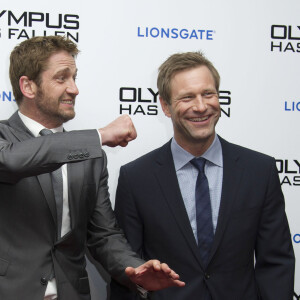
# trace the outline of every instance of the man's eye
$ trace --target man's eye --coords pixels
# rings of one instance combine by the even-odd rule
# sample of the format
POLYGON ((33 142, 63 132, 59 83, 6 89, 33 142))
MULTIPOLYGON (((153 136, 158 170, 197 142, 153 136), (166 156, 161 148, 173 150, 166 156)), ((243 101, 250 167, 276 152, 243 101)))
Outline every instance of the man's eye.
POLYGON ((192 99, 192 96, 191 96, 187 95, 189 96, 184 96, 180 99, 184 100, 188 100, 192 99))
POLYGON ((62 82, 66 79, 65 78, 64 76, 60 76, 56 79, 59 79, 57 80, 62 82))
POLYGON ((202 96, 206 98, 211 98, 215 96, 217 94, 213 92, 207 92, 202 95, 202 96))

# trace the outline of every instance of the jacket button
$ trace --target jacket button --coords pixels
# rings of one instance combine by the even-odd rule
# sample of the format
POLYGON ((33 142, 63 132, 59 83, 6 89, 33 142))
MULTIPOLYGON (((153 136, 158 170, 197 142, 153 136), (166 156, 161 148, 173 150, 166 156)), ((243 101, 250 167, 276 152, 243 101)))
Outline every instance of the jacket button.
POLYGON ((206 279, 210 279, 210 275, 206 273, 205 272, 205 277, 206 279))
POLYGON ((40 281, 40 282, 42 285, 46 285, 47 283, 47 279, 44 277, 42 277, 40 281))

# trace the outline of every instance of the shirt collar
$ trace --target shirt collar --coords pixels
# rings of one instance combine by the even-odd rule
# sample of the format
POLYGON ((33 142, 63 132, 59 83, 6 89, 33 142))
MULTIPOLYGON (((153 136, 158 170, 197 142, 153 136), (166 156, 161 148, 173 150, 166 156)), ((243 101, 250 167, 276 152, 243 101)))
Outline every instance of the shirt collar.
MULTIPOLYGON (((171 142, 171 149, 174 161, 176 171, 177 171, 187 164, 189 161, 195 157, 190 153, 181 147, 176 141, 174 137, 173 138, 171 142)), ((223 167, 223 163, 222 150, 221 144, 217 134, 216 134, 213 142, 203 155, 201 157, 205 158, 208 161, 220 167, 223 167)))
MULTIPOLYGON (((19 111, 18 112, 19 116, 26 127, 30 130, 32 134, 36 137, 40 136, 40 131, 45 128, 44 126, 32 119, 26 116, 19 111)), ((56 128, 47 128, 49 129, 54 133, 59 132, 63 132, 63 125, 60 126, 56 128)))

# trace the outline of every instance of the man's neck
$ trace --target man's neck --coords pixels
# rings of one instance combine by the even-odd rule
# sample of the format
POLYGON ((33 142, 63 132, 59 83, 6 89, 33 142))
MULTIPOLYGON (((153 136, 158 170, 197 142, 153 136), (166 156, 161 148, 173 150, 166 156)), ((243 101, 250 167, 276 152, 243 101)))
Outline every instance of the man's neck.
POLYGON ((193 156, 198 157, 204 154, 209 148, 212 144, 214 140, 215 136, 215 134, 211 137, 210 137, 206 140, 199 141, 181 142, 180 140, 176 139, 176 136, 174 136, 175 139, 178 145, 182 147, 185 150, 193 155, 193 156))
POLYGON ((40 124, 46 128, 50 129, 52 128, 56 128, 62 126, 63 124, 62 122, 55 120, 50 120, 45 116, 44 116, 36 109, 26 109, 20 105, 19 110, 23 115, 40 124))

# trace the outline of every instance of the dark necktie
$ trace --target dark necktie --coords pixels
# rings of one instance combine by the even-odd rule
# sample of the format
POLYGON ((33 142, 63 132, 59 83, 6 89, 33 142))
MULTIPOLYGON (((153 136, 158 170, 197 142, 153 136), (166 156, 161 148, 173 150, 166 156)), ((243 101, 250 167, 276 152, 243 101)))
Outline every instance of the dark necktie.
POLYGON ((195 195, 196 201, 196 215, 197 229, 198 245, 203 262, 206 266, 210 252, 213 241, 214 235, 213 225, 212 220, 212 214, 208 182, 207 178, 204 172, 204 167, 207 159, 200 157, 191 160, 191 162, 198 170, 198 175, 196 183, 195 195))
MULTIPOLYGON (((57 227, 58 239, 61 235, 62 220, 63 200, 63 184, 62 169, 60 168, 50 173, 51 175, 52 182, 54 193, 56 203, 57 219, 57 227)), ((43 136, 53 134, 52 130, 47 129, 43 129, 40 131, 40 135, 43 136)))

